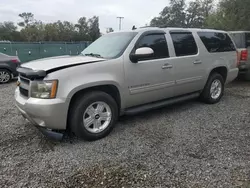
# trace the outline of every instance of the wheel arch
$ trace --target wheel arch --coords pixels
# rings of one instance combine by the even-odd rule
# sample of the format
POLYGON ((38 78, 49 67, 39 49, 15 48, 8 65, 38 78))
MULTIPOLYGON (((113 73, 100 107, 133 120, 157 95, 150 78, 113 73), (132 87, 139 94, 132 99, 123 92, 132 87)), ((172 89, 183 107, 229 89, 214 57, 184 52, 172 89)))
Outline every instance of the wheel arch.
MULTIPOLYGON (((68 120, 68 116, 69 118, 71 108, 74 104, 74 103, 78 98, 82 96, 86 93, 92 91, 100 91, 104 92, 108 94, 112 97, 113 97, 117 104, 119 112, 118 113, 120 112, 121 106, 121 93, 119 89, 116 85, 112 84, 108 83, 110 84, 96 85, 95 85, 87 87, 80 87, 72 93, 70 95, 70 100, 68 108, 67 118, 68 120)), ((68 122, 67 125, 68 127, 68 122)))
POLYGON ((4 70, 2 69, 8 70, 12 75, 13 71, 9 66, 5 65, 0 65, 0 69, 1 69, 4 70))
POLYGON ((209 80, 209 78, 213 73, 217 73, 221 75, 223 77, 224 81, 225 82, 226 82, 228 74, 228 68, 225 66, 219 66, 217 67, 216 67, 211 70, 209 75, 208 78, 209 80))

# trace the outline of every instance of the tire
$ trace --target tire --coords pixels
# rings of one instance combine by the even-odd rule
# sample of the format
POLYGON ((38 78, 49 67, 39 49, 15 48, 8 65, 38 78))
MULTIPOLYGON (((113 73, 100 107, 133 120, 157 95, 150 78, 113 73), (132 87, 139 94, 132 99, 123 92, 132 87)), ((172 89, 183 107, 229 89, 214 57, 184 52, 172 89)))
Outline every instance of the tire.
POLYGON ((12 77, 11 72, 6 69, 0 69, 0 84, 10 83, 9 82, 11 81, 12 77))
POLYGON ((244 76, 244 80, 249 81, 250 81, 250 70, 248 70, 246 74, 244 76))
POLYGON ((220 74, 216 73, 212 73, 209 77, 207 82, 202 92, 200 97, 202 100, 204 102, 208 104, 214 104, 219 102, 222 97, 224 93, 224 88, 225 82, 223 78, 220 74), (214 92, 211 92, 212 88, 213 87, 217 84, 214 83, 218 83, 219 84, 217 88, 216 86, 214 89, 214 92))
POLYGON ((94 92, 89 92, 80 97, 76 99, 70 110, 69 121, 69 127, 72 133, 81 138, 87 141, 92 141, 100 139, 108 135, 113 129, 117 119, 118 115, 118 108, 117 104, 113 98, 105 92, 97 91, 92 91, 94 92), (98 128, 95 127, 100 127, 98 128))

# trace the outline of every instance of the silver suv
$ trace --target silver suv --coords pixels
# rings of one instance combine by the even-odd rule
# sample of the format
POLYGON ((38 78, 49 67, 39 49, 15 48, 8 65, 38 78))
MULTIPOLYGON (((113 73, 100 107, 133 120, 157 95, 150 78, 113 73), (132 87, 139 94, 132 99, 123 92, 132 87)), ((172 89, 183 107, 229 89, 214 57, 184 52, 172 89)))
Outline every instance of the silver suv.
POLYGON ((234 43, 226 32, 213 30, 170 28, 145 28, 126 32, 117 32, 105 35, 94 42, 78 56, 65 56, 42 59, 25 63, 18 69, 19 75, 18 87, 15 92, 16 105, 23 116, 47 134, 58 136, 57 132, 68 129, 77 136, 87 140, 94 140, 99 139, 109 134, 113 128, 118 117, 122 115, 130 115, 193 98, 199 97, 205 102, 211 104, 217 103, 222 97, 225 84, 235 79, 238 75, 237 60, 237 55, 234 43))

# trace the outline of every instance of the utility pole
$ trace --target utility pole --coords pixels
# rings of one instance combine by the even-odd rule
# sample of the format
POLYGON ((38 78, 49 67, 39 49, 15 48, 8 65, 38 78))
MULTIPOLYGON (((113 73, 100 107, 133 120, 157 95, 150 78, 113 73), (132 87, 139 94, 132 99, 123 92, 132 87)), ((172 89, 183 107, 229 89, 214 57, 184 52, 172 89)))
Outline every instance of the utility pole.
POLYGON ((124 17, 117 17, 118 20, 119 18, 119 30, 121 30, 121 22, 123 18, 124 20, 124 17))

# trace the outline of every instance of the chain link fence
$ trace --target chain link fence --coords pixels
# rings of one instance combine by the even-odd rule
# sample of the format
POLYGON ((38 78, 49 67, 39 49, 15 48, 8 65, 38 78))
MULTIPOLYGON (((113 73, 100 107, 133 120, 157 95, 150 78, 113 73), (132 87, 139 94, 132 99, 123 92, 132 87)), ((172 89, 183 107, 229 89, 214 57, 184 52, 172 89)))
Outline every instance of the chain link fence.
POLYGON ((66 55, 77 55, 81 53, 91 42, 85 41, 81 42, 35 42, 31 43, 25 42, 0 42, 0 52, 4 53, 9 55, 18 56, 21 61, 21 62, 25 62, 37 59, 48 57, 66 55))

